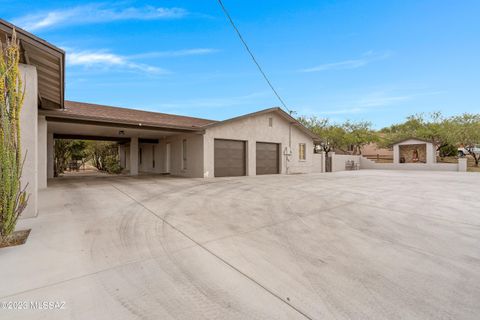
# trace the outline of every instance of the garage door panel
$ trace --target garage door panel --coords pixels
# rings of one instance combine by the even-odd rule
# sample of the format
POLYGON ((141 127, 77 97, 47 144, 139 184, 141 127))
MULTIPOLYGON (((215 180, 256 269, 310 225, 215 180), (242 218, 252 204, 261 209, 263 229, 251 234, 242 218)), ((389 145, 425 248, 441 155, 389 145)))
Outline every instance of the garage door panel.
POLYGON ((269 174, 279 174, 279 144, 275 143, 270 143, 256 142, 256 175, 269 174))
POLYGON ((244 141, 230 140, 214 139, 214 173, 215 177, 236 176, 242 176, 246 175, 246 150, 244 141))

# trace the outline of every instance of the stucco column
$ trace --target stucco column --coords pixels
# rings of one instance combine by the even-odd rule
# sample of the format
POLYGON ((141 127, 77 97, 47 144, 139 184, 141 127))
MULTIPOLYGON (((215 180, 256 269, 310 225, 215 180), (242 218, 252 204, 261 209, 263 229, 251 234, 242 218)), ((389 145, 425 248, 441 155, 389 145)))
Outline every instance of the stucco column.
POLYGON ((434 152, 435 147, 428 143, 426 145, 426 160, 427 164, 431 164, 435 163, 434 159, 435 155, 435 150, 434 152))
POLYGON ((459 158, 458 161, 458 171, 461 172, 466 172, 467 170, 467 158, 459 158))
POLYGON ((45 116, 38 116, 38 189, 42 189, 47 187, 47 122, 45 116))
POLYGON ((247 153, 246 158, 247 156, 247 162, 246 175, 249 176, 255 176, 256 174, 256 141, 254 140, 248 140, 247 143, 247 153))
POLYGON ((322 151, 321 154, 321 172, 324 173, 326 172, 326 155, 325 151, 322 151))
POLYGON ((331 172, 336 172, 335 164, 336 166, 335 152, 329 152, 330 159, 331 163, 330 164, 331 172))
POLYGON ((54 137, 53 133, 47 133, 47 178, 50 179, 54 178, 54 153, 55 155, 54 148, 54 137))
POLYGON ((20 64, 19 69, 22 78, 24 89, 24 101, 20 116, 21 143, 22 151, 22 157, 24 157, 24 163, 21 181, 22 187, 27 186, 26 190, 29 195, 28 204, 22 214, 22 218, 33 217, 37 215, 38 207, 38 117, 38 99, 37 72, 35 66, 20 64))
POLYGON ((132 137, 130 141, 130 175, 138 175, 138 158, 139 150, 138 137, 132 137))
POLYGON ((394 145, 393 148, 393 163, 396 164, 400 163, 400 152, 399 145, 394 145))

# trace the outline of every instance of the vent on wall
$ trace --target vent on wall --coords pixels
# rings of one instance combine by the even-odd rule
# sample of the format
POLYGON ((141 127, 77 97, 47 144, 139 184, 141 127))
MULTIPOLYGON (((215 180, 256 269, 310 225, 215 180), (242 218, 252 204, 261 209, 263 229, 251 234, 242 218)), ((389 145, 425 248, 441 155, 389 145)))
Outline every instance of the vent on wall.
POLYGON ((269 123, 269 127, 273 127, 273 118, 271 117, 268 118, 269 123))

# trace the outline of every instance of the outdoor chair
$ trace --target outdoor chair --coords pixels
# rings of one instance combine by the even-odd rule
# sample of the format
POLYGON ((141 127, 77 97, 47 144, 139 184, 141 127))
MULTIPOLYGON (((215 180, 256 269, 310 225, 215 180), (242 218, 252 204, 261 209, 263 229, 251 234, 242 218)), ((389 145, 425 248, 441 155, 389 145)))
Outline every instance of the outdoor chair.
POLYGON ((359 170, 359 163, 355 163, 355 161, 353 160, 347 160, 345 163, 345 170, 349 171, 354 170, 359 170))

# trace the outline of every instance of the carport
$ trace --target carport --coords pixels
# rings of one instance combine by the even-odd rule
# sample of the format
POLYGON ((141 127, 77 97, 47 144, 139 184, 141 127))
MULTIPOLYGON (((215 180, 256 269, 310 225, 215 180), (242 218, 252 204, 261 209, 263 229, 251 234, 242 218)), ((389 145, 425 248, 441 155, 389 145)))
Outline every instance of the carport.
POLYGON ((154 173, 186 173, 186 157, 181 153, 186 153, 189 148, 183 145, 188 138, 190 143, 202 143, 203 130, 194 125, 208 123, 208 120, 164 114, 121 108, 74 102, 65 100, 65 110, 41 110, 40 114, 46 118, 48 136, 47 141, 47 154, 48 178, 54 178, 54 140, 59 139, 73 139, 90 140, 113 141, 118 143, 121 166, 126 169, 129 175, 137 175, 141 172, 154 173))

